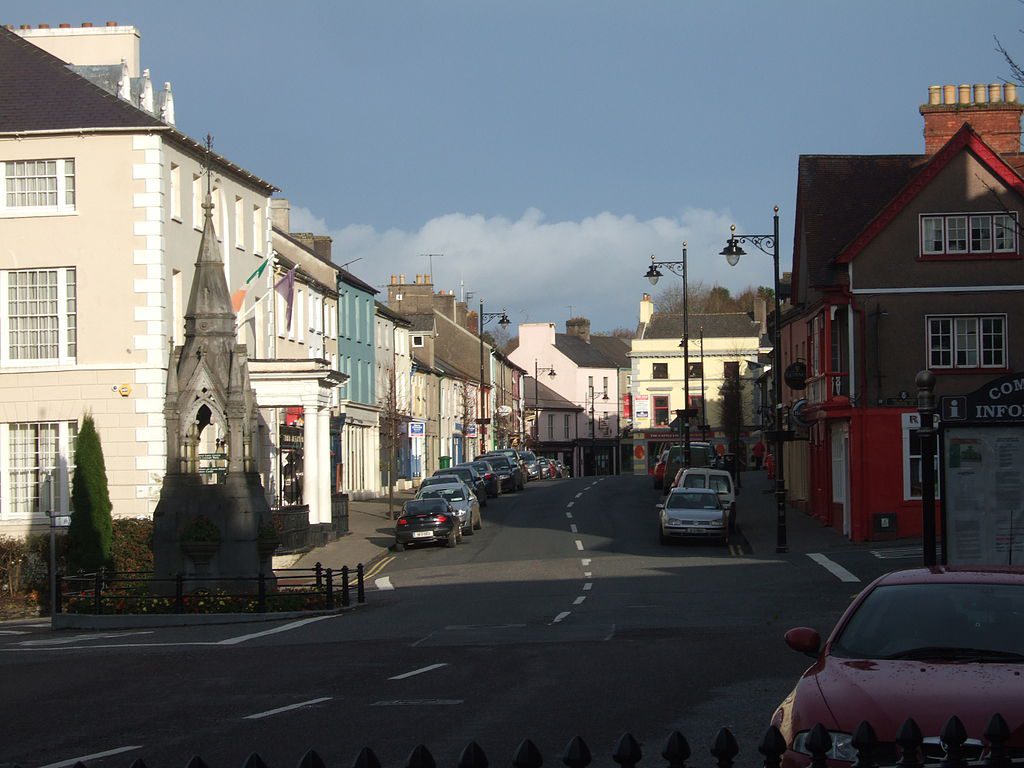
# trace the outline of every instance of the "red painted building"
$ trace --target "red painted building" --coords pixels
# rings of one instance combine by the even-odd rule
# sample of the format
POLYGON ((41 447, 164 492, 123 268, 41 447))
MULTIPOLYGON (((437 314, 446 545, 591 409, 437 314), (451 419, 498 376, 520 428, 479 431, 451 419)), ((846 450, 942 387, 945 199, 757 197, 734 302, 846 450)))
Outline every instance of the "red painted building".
POLYGON ((808 369, 806 390, 784 390, 783 399, 801 438, 787 446, 786 482, 793 503, 855 540, 921 535, 920 469, 915 375, 927 367, 937 376, 936 396, 971 393, 987 380, 1020 369, 1024 347, 1024 271, 1021 264, 1020 226, 1024 211, 1024 158, 1020 153, 1021 107, 1012 86, 931 87, 928 103, 919 108, 924 119, 925 153, 918 155, 809 155, 800 157, 790 303, 783 315, 783 365, 802 360, 808 369))

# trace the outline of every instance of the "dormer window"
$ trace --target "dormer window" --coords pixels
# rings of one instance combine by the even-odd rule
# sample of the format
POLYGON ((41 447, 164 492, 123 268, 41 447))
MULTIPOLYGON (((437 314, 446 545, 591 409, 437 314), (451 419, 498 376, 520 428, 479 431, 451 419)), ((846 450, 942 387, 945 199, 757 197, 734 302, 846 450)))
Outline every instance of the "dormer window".
POLYGON ((977 258, 996 255, 1017 256, 1017 213, 960 213, 941 215, 925 215, 921 217, 921 243, 920 252, 922 258, 977 258))

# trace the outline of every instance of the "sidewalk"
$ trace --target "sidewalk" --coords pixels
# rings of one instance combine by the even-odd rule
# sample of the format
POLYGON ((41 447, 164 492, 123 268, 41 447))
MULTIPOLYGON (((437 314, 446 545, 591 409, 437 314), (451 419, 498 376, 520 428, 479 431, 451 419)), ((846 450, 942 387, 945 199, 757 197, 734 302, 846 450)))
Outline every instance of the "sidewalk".
MULTIPOLYGON (((394 540, 394 521, 388 517, 388 497, 349 501, 349 533, 322 547, 316 548, 302 555, 287 567, 302 568, 313 568, 319 561, 324 568, 332 568, 336 571, 346 564, 353 570, 360 562, 364 567, 386 555, 394 540)), ((396 514, 402 509, 402 504, 413 497, 412 491, 396 491, 393 498, 393 508, 396 514)))

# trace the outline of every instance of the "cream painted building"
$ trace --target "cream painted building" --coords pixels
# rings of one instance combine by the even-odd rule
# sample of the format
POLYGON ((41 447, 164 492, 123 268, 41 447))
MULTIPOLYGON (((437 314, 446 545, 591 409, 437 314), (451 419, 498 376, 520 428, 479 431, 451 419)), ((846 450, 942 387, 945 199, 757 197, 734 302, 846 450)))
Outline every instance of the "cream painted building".
MULTIPOLYGON (((273 186, 173 128, 163 100, 149 98, 139 67, 139 35, 132 27, 0 31, 0 292, 0 535, 20 535, 45 525, 51 484, 55 509, 67 512, 75 436, 81 417, 91 411, 103 444, 111 497, 115 516, 149 516, 156 505, 167 460, 163 409, 170 346, 182 342, 184 310, 200 240, 202 198, 209 184, 215 205, 215 222, 229 287, 238 289, 272 253, 269 204, 273 186), (85 79, 33 44, 38 42, 72 64, 105 65, 128 75, 116 95, 85 79), (33 97, 13 101, 27 90, 33 97)), ((278 341, 271 301, 257 301, 273 287, 274 270, 267 269, 250 283, 247 300, 256 307, 239 322, 239 341, 247 345, 250 359, 273 359, 278 341)))

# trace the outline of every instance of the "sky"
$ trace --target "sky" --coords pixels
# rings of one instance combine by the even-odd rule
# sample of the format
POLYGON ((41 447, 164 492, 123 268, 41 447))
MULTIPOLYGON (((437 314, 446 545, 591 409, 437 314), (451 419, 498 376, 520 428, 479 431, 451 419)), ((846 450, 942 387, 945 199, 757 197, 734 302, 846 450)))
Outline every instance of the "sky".
POLYGON ((104 0, 2 0, 0 24, 119 23, 139 28, 143 61, 157 85, 171 81, 178 128, 196 138, 213 134, 216 151, 280 188, 292 207, 292 230, 332 235, 335 261, 383 292, 392 274, 432 273, 435 290, 452 291, 491 313, 505 309, 514 323, 553 322, 562 330, 569 316, 588 316, 595 332, 635 327, 650 257, 679 261, 686 241, 689 282, 732 289, 773 284, 773 259, 751 247, 736 268, 719 255, 732 223, 740 233, 771 233, 773 206, 779 206, 781 271, 791 270, 797 162, 800 154, 899 154, 924 152, 920 113, 930 84, 995 83, 1010 76, 994 37, 1024 60, 1024 7, 1016 0, 632 0, 398 1, 366 0, 112 2, 104 0))

